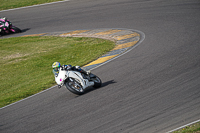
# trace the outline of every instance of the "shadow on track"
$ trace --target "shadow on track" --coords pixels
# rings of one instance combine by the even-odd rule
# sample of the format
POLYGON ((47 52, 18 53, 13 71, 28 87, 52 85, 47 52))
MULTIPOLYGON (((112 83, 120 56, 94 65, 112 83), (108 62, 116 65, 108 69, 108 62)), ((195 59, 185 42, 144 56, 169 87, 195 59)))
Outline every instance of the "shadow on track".
POLYGON ((117 83, 113 80, 110 80, 106 82, 103 82, 101 87, 99 88, 97 88, 91 87, 86 90, 84 94, 86 94, 97 89, 101 89, 101 88, 111 84, 117 83))
POLYGON ((21 32, 22 33, 27 31, 31 29, 29 28, 25 28, 27 29, 22 29, 21 32))

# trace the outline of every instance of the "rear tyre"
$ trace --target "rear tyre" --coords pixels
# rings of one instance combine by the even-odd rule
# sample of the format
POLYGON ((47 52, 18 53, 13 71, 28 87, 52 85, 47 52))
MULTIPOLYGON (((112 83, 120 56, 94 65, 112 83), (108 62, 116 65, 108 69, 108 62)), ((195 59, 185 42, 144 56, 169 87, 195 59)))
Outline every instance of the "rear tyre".
POLYGON ((90 80, 94 82, 94 86, 92 87, 97 88, 101 87, 102 83, 101 79, 97 76, 93 74, 91 74, 92 76, 91 75, 90 80))
POLYGON ((73 78, 69 78, 65 83, 66 88, 71 92, 77 95, 81 95, 85 93, 81 84, 78 80, 73 78))
POLYGON ((0 30, 1 30, 0 33, 1 36, 5 35, 5 31, 1 29, 0 30))

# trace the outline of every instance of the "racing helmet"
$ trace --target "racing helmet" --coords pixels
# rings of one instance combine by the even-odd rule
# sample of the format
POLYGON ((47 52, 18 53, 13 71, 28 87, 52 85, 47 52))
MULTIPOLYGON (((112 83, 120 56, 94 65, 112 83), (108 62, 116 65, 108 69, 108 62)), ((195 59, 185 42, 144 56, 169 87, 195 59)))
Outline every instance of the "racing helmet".
POLYGON ((53 70, 56 72, 58 72, 60 68, 60 66, 61 66, 59 62, 54 62, 52 65, 53 70))

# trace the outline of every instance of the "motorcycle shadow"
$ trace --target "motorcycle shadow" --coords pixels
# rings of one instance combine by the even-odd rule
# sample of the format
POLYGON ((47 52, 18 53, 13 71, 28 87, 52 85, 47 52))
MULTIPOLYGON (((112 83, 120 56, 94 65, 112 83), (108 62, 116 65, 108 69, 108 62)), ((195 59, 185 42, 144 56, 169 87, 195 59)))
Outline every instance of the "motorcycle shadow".
POLYGON ((22 33, 27 31, 31 29, 32 28, 25 28, 27 29, 22 29, 21 32, 22 33))
POLYGON ((91 87, 87 89, 86 89, 84 94, 88 93, 97 89, 101 89, 101 88, 109 85, 112 84, 117 83, 113 80, 109 80, 111 81, 103 82, 101 86, 102 87, 97 88, 91 87))

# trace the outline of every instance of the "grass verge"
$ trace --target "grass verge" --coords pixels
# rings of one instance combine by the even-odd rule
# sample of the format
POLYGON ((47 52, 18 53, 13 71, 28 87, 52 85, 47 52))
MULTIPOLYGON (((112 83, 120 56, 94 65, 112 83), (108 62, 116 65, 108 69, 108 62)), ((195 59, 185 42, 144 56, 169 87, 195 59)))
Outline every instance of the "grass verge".
POLYGON ((62 64, 66 64, 77 65, 82 66, 88 63, 106 53, 112 49, 115 45, 115 43, 111 41, 107 40, 92 38, 52 37, 54 36, 43 36, 39 37, 22 37, 12 38, 0 39, 0 71, 0 107, 7 105, 39 92, 48 88, 55 85, 54 77, 51 66, 54 61, 58 61, 62 64))
POLYGON ((183 128, 179 130, 172 132, 175 133, 200 133, 200 122, 198 122, 196 123, 191 125, 183 128))
POLYGON ((200 122, 198 122, 194 124, 181 129, 173 132, 174 133, 200 133, 200 122))
MULTIPOLYGON (((58 1, 63 1, 61 0, 0 0, 0 10, 3 10, 15 8, 28 6, 40 4, 53 2, 58 1)), ((1 17, 3 17, 2 15, 1 17)))

